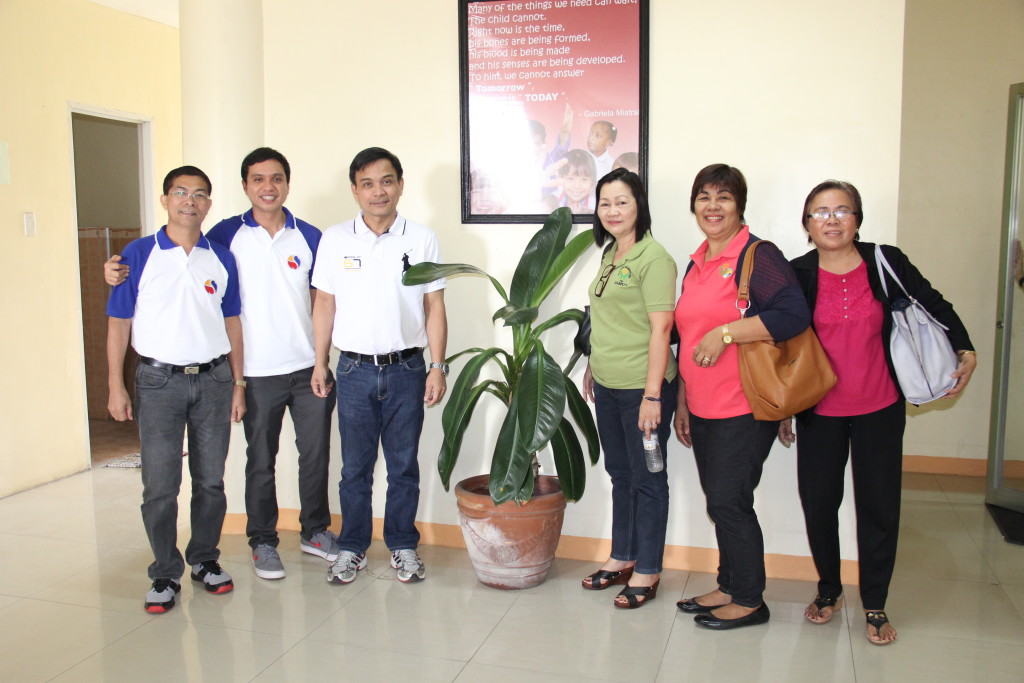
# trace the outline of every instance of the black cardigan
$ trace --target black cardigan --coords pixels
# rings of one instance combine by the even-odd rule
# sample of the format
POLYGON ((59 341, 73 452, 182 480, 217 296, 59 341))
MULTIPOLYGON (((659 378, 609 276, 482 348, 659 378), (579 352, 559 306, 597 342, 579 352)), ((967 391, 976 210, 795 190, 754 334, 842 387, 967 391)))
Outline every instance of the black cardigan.
MULTIPOLYGON (((953 308, 898 248, 890 245, 882 245, 883 254, 909 294, 914 298, 940 322, 948 328, 947 335, 955 350, 974 350, 967 330, 953 308)), ((905 398, 898 384, 888 342, 892 329, 891 302, 904 295, 898 285, 887 278, 888 299, 883 291, 875 258, 875 244, 856 241, 854 245, 866 263, 869 283, 874 298, 883 304, 884 311, 881 337, 888 369, 901 398, 905 398)), ((819 259, 817 250, 813 249, 807 253, 790 261, 806 298, 813 319, 817 296, 819 259)))

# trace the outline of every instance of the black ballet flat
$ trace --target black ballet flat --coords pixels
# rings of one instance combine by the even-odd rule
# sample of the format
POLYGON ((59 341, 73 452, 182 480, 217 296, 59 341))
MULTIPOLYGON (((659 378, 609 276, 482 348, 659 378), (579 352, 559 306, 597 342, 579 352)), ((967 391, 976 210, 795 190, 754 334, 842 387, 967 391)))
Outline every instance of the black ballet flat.
POLYGON ((764 602, 759 608, 749 614, 742 617, 731 619, 727 619, 716 617, 711 612, 699 614, 694 617, 694 622, 699 626, 714 630, 726 630, 749 626, 759 625, 767 623, 770 618, 770 611, 764 602))
POLYGON ((676 604, 678 610, 685 613, 694 614, 701 614, 710 612, 712 610, 725 605, 708 606, 698 603, 696 597, 678 601, 676 604))

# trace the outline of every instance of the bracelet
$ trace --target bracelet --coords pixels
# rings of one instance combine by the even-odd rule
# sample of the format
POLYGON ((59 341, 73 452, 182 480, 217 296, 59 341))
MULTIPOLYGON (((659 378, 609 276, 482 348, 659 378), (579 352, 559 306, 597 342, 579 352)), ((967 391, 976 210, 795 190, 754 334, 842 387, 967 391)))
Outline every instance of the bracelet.
POLYGON ((659 402, 659 404, 662 400, 661 398, 650 396, 646 396, 646 395, 642 397, 645 400, 655 402, 659 402))
POLYGON ((973 355, 977 358, 977 354, 975 351, 971 350, 962 350, 958 352, 958 358, 962 358, 964 355, 969 354, 973 355))

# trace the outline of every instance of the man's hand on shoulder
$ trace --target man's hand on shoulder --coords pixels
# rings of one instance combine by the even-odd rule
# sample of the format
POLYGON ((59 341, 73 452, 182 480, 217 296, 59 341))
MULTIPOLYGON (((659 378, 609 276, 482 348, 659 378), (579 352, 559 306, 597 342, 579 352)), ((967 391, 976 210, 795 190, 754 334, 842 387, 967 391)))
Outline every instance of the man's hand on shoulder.
POLYGON ((120 263, 122 256, 114 254, 104 264, 104 278, 107 284, 111 286, 117 286, 127 279, 130 269, 129 265, 120 263))

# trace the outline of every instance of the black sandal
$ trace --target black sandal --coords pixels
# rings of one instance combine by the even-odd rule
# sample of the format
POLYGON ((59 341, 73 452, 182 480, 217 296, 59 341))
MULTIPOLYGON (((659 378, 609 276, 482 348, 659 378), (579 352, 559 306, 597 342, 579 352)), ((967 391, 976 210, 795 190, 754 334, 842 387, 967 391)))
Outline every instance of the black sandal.
POLYGON ((844 599, 842 594, 834 598, 825 598, 818 594, 812 603, 817 611, 819 616, 821 615, 821 610, 825 608, 832 608, 832 613, 828 618, 823 621, 813 621, 805 615, 808 621, 817 625, 823 625, 831 621, 836 612, 843 608, 844 599))
POLYGON ((617 571, 600 570, 586 577, 581 584, 584 589, 589 590, 603 590, 612 585, 626 584, 633 573, 633 567, 629 567, 625 569, 617 571), (586 585, 586 579, 590 579, 590 586, 586 585))
POLYGON ((625 609, 635 609, 647 603, 655 598, 660 584, 660 578, 651 586, 626 586, 618 595, 626 598, 628 604, 624 605, 617 601, 613 601, 616 608, 625 609))
MULTIPOLYGON (((884 611, 866 611, 866 621, 868 625, 873 626, 876 630, 876 636, 881 639, 881 628, 886 624, 890 623, 884 611)), ((868 634, 867 639, 871 644, 881 646, 888 645, 895 641, 895 639, 889 640, 873 640, 868 634)))

